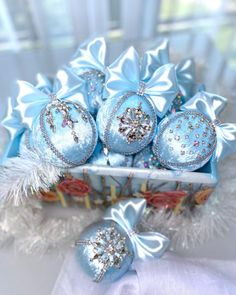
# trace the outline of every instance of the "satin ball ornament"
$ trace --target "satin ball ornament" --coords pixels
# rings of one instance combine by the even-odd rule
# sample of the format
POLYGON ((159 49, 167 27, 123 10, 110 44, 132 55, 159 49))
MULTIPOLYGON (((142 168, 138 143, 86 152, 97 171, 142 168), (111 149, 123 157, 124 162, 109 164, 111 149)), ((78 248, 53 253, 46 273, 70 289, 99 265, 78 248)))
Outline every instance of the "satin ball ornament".
POLYGON ((125 155, 131 155, 140 151, 152 141, 157 124, 157 116, 152 101, 147 97, 143 95, 141 96, 135 93, 128 93, 120 97, 116 97, 107 100, 99 110, 97 117, 97 125, 99 136, 103 143, 104 143, 108 150, 125 155))
POLYGON ((170 169, 186 171, 193 171, 198 169, 205 165, 211 158, 215 150, 217 141, 215 127, 211 120, 203 114, 196 111, 185 111, 169 116, 160 123, 157 134, 154 140, 153 147, 153 151, 162 165, 170 169))
POLYGON ((116 222, 104 220, 91 225, 84 230, 76 243, 76 256, 81 267, 88 276, 95 282, 111 282, 118 279, 126 272, 127 272, 133 260, 133 253, 131 241, 125 232, 116 222))
POLYGON ((78 103, 73 103, 68 101, 64 101, 57 99, 55 99, 43 109, 38 117, 34 120, 29 139, 30 145, 42 159, 58 167, 67 168, 78 166, 86 162, 93 152, 97 142, 97 132, 94 120, 88 111, 78 103))

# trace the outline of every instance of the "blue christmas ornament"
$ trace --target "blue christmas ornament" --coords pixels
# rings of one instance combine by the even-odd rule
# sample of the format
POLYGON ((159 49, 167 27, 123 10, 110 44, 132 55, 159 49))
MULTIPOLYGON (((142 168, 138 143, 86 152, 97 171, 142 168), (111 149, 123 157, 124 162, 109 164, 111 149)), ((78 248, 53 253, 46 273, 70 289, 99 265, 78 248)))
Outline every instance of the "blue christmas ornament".
POLYGON ((91 225, 84 230, 76 244, 76 252, 79 263, 83 269, 91 279, 97 282, 106 281, 110 282, 116 280, 129 270, 134 259, 159 258, 163 255, 169 244, 169 240, 161 234, 154 232, 138 233, 136 228, 146 208, 146 201, 143 199, 129 199, 116 204, 106 211, 102 221, 91 225))
POLYGON ((105 74, 106 50, 106 44, 104 38, 97 38, 89 42, 86 42, 79 47, 72 60, 69 64, 69 66, 75 74, 85 81, 88 104, 90 113, 94 115, 96 114, 99 108, 103 103, 103 90, 105 79, 105 74))
POLYGON ((153 152, 152 149, 152 145, 148 145, 148 146, 134 156, 133 165, 133 167, 149 169, 158 169, 162 168, 162 167, 157 157, 153 152))
MULTIPOLYGON (((37 83, 35 86, 35 88, 48 95, 51 95, 53 92, 53 85, 54 79, 46 75, 39 73, 36 75, 36 79, 37 83)), ((30 136, 31 131, 29 129, 25 129, 25 131, 22 137, 20 148, 19 151, 21 155, 22 149, 24 147, 25 147, 32 151, 34 150, 32 140, 32 136, 30 136)))
POLYGON ((53 87, 52 92, 37 88, 26 82, 22 81, 18 81, 19 90, 17 100, 18 104, 16 108, 21 118, 21 123, 30 131, 29 136, 29 142, 32 149, 44 160, 56 166, 64 168, 77 166, 83 164, 92 154, 97 142, 97 134, 95 122, 87 109, 88 108, 86 99, 83 93, 83 81, 79 79, 68 69, 58 71, 53 87))
MULTIPOLYGON (((7 146, 4 152, 4 154, 1 160, 3 165, 7 159, 10 158, 19 156, 22 147, 25 146, 31 149, 29 138, 29 131, 24 124, 22 124, 20 115, 16 109, 17 105, 17 100, 13 97, 8 98, 7 113, 3 120, 2 119, 1 125, 8 131, 9 135, 9 141, 7 146)), ((37 74, 37 83, 36 88, 46 93, 52 93, 52 79, 42 74, 37 74)))
POLYGON ((153 144, 153 151, 162 165, 165 167, 175 170, 192 171, 197 170, 208 162, 212 156, 217 161, 221 158, 231 153, 235 150, 236 138, 236 124, 222 123, 216 118, 225 103, 225 99, 219 96, 205 92, 199 92, 190 100, 181 107, 181 112, 170 115, 161 122, 158 127, 158 131, 153 144))
POLYGON ((93 154, 88 161, 89 164, 100 166, 104 166, 108 165, 112 167, 120 167, 118 166, 127 167, 131 167, 132 165, 133 160, 132 156, 127 156, 120 154, 112 152, 110 152, 108 153, 106 149, 100 141, 98 142, 93 154))
MULTIPOLYGON (((179 91, 171 106, 170 110, 175 112, 180 110, 181 105, 182 105, 190 98, 195 94, 196 82, 195 64, 193 59, 187 58, 181 61, 175 65, 176 77, 179 91)), ((169 48, 169 42, 165 38, 159 45, 152 49, 145 52, 143 59, 145 63, 149 65, 148 67, 142 69, 143 75, 145 79, 149 79, 150 77, 155 71, 158 68, 169 63, 170 63, 169 48)))
POLYGON ((139 58, 135 49, 131 47, 116 60, 107 70, 106 86, 104 90, 104 96, 108 98, 99 110, 97 117, 97 125, 100 138, 109 151, 127 155, 131 155, 139 151, 149 144, 153 138, 157 124, 157 116, 163 117, 170 106, 178 91, 176 84, 174 66, 170 64, 161 67, 155 71, 150 79, 144 81, 140 71, 139 58))

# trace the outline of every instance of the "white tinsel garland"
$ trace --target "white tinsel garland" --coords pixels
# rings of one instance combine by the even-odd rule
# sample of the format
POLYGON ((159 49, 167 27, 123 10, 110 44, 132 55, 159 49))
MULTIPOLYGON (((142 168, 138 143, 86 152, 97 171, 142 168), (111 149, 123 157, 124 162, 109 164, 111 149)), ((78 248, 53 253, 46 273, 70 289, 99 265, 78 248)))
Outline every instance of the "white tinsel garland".
POLYGON ((26 201, 41 190, 47 191, 53 183, 57 182, 61 173, 61 169, 43 161, 37 154, 31 151, 25 147, 22 147, 21 156, 13 158, 8 160, 4 167, 0 169, 0 183, 1 187, 0 192, 0 200, 2 204, 10 203, 8 204, 18 205, 26 201))
MULTIPOLYGON (((46 217, 45 212, 45 208, 41 207, 40 203, 31 205, 10 207, 2 208, 0 211, 0 246, 4 246, 9 241, 13 241, 17 251, 26 254, 34 254, 38 256, 42 256, 50 251, 54 251, 57 250, 60 254, 67 248, 73 246, 76 239, 78 239, 79 233, 89 224, 98 220, 101 215, 101 210, 92 210, 76 208, 76 214, 74 214, 68 218, 56 217, 46 217)), ((56 208, 51 208, 52 212, 56 208)))
POLYGON ((218 186, 205 204, 195 207, 194 211, 188 211, 183 214, 177 215, 173 214, 169 216, 161 211, 151 210, 147 212, 146 217, 143 221, 142 226, 148 230, 156 230, 169 237, 171 241, 171 247, 173 250, 193 247, 197 245, 205 242, 214 236, 223 236, 230 226, 236 222, 236 176, 235 172, 236 160, 236 156, 234 156, 224 162, 220 169, 220 174, 222 178, 218 186))
MULTIPOLYGON (((50 217, 45 216, 45 210, 40 207, 39 203, 35 202, 31 202, 31 204, 14 207, 10 206, 0 209, 0 245, 13 239, 17 250, 29 254, 34 254, 40 256, 51 250, 62 250, 66 247, 73 246, 79 234, 86 226, 99 218, 103 213, 99 210, 92 210, 77 208, 67 209, 63 209, 64 214, 69 213, 72 215, 68 218, 61 218, 51 217, 57 208, 52 208, 48 210, 50 217)), ((206 204, 196 207, 194 211, 183 214, 168 216, 162 212, 151 209, 147 214, 142 225, 147 229, 154 229, 166 235, 171 239, 172 249, 188 248, 204 242, 215 235, 223 235, 230 225, 236 222, 236 200, 235 202, 236 180, 235 170, 236 156, 224 162, 220 172, 222 176, 222 181, 216 190, 210 197, 206 204)))

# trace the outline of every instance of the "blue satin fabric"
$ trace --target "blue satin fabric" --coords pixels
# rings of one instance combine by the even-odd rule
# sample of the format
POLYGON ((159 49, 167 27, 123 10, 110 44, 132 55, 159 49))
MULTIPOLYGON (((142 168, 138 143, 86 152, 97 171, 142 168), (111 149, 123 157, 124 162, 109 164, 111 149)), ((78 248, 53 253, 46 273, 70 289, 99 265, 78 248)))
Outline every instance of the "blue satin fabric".
MULTIPOLYGON (((25 125, 22 122, 21 117, 16 109, 17 105, 17 101, 13 98, 8 98, 7 113, 5 117, 1 123, 3 127, 5 127, 9 133, 10 136, 9 141, 4 153, 2 160, 3 165, 7 158, 15 157, 19 155, 20 151, 22 145, 25 145, 26 141, 25 131, 27 130, 25 125)), ((35 87, 46 94, 52 93, 53 89, 53 79, 45 75, 39 73, 36 77, 37 83, 35 87)))
POLYGON ((109 152, 106 156, 105 154, 103 148, 104 150, 103 144, 99 141, 94 151, 94 152, 88 161, 89 164, 100 166, 106 166, 108 165, 112 167, 121 167, 119 166, 126 167, 131 167, 132 165, 133 160, 132 156, 127 156, 120 154, 112 152, 109 152))
POLYGON ((22 81, 18 81, 18 93, 16 110, 20 117, 22 125, 30 131, 29 137, 35 151, 45 160, 57 166, 65 168, 82 164, 90 157, 96 145, 97 139, 97 133, 95 123, 92 117, 87 110, 88 104, 84 87, 84 82, 80 79, 69 69, 67 68, 58 71, 55 81, 52 86, 50 79, 42 75, 38 75, 38 83, 35 87, 29 83, 22 81), (69 127, 62 128, 62 115, 54 109, 52 112, 56 129, 56 132, 52 132, 48 123, 45 115, 43 115, 43 120, 45 127, 45 133, 49 139, 53 148, 50 145, 45 139, 43 132, 40 125, 40 115, 46 106, 51 103, 51 94, 55 95, 60 101, 64 101, 71 107, 70 114, 73 120, 77 121, 74 125, 74 129, 79 139, 78 144, 73 140, 72 131, 69 127), (80 113, 73 107, 73 103, 77 104, 84 110, 80 113), (88 118, 87 122, 84 121, 81 114, 85 115, 88 118), (59 152, 63 157, 58 157, 59 152))
MULTIPOLYGON (((100 138, 108 149, 109 151, 126 155, 132 155, 138 152, 151 142, 153 138, 155 131, 157 123, 158 118, 156 116, 155 110, 152 102, 143 96, 139 96, 135 94, 130 94, 132 95, 124 99, 122 104, 120 97, 115 97, 112 99, 108 99, 99 110, 96 121, 99 135, 100 138), (150 123, 151 129, 144 138, 140 141, 134 141, 130 143, 127 142, 125 137, 119 132, 120 124, 120 120, 118 120, 118 117, 122 116, 126 111, 127 108, 138 108, 141 102, 142 104, 142 110, 150 116, 150 123)), ((129 132, 131 129, 129 127, 129 132)))
POLYGON ((54 79, 52 77, 39 73, 36 75, 36 79, 37 83, 35 87, 46 94, 50 94, 53 93, 53 87, 54 79))
MULTIPOLYGON (((183 96, 183 104, 187 100, 194 95, 196 80, 195 65, 194 60, 190 58, 186 58, 181 61, 175 65, 176 76, 179 89, 183 96)), ((169 48, 169 42, 165 39, 159 44, 154 48, 146 51, 143 57, 142 74, 145 80, 151 79, 150 78, 157 68, 170 63, 169 48)))
POLYGON ((194 97, 184 104, 181 108, 181 112, 171 115, 162 120, 158 127, 158 131, 153 143, 153 151, 163 166, 174 170, 193 171, 198 169, 206 164, 212 156, 213 161, 218 160, 234 152, 236 148, 236 124, 221 123, 217 118, 226 104, 226 99, 220 96, 202 91, 197 93, 194 97), (206 118, 201 122, 201 113, 206 118))
POLYGON ((102 104, 104 99, 102 93, 103 95, 103 88, 105 80, 106 65, 106 44, 104 38, 96 38, 90 41, 87 41, 80 46, 73 57, 69 64, 69 66, 75 74, 85 81, 86 85, 86 91, 88 100, 89 110, 91 114, 96 115, 98 109, 102 104))
POLYGON ((94 280, 99 276, 103 268, 100 260, 105 260, 114 261, 115 257, 120 256, 118 252, 121 247, 121 242, 116 240, 109 230, 112 226, 120 234, 120 238, 125 242, 128 252, 126 253, 120 266, 118 267, 111 266, 106 269, 102 281, 106 281, 110 282, 116 280, 129 270, 134 259, 141 259, 160 258, 163 254, 169 245, 169 240, 162 235, 156 232, 151 232, 139 233, 137 230, 137 226, 140 222, 146 208, 146 200, 131 198, 131 199, 119 202, 106 210, 102 221, 93 224, 84 230, 80 236, 76 248, 76 255, 81 266, 85 273, 94 280), (111 253, 110 250, 110 246, 117 248, 111 253), (103 230, 107 230, 106 234, 100 234, 103 230), (94 260, 94 249, 97 256, 94 260), (101 251, 100 246, 104 248, 101 251), (108 241, 109 245, 105 242, 108 241), (97 240, 99 235, 99 241, 97 240))
POLYGON ((6 115, 2 121, 1 124, 4 128, 6 128, 9 134, 9 141, 2 158, 2 164, 4 164, 5 160, 8 158, 14 157, 18 156, 19 150, 20 145, 22 137, 25 131, 25 129, 22 125, 18 114, 15 110, 16 102, 14 99, 9 97, 7 107, 7 111, 6 115))
POLYGON ((198 93, 190 100, 180 108, 184 111, 189 110, 196 110, 202 113, 208 117, 213 123, 215 127, 216 132, 217 142, 216 148, 213 157, 218 161, 235 152, 236 148, 236 124, 228 123, 222 123, 218 118, 218 116, 226 105, 226 100, 224 97, 214 94, 202 91, 198 93))
MULTIPOLYGON (((16 109, 20 116, 22 124, 26 127, 30 129, 32 128, 32 124, 35 118, 39 115, 41 111, 45 106, 51 102, 50 96, 43 90, 41 91, 40 89, 29 83, 24 81, 17 81, 18 87, 18 94, 16 98, 17 104, 16 109)), ((73 103, 78 103, 87 109, 87 102, 85 98, 84 91, 84 85, 82 80, 77 77, 68 69, 58 70, 57 76, 53 85, 51 94, 54 94, 59 100, 69 101, 73 103)))
MULTIPOLYGON (((78 245, 75 250, 77 259, 83 270, 93 281, 100 275, 98 274, 102 271, 102 267, 97 259, 93 260, 91 258, 94 254, 90 247, 86 245, 78 245)), ((132 244, 128 237, 127 233, 117 224, 114 226, 121 236, 126 238, 126 246, 129 251, 130 255, 127 255, 119 268, 112 267, 107 270, 104 275, 102 282, 110 282, 114 281, 118 279, 126 273, 129 269, 134 257, 133 252, 132 244)), ((102 229, 108 229, 114 225, 114 223, 110 221, 106 221, 102 220, 104 221, 97 222, 91 225, 84 230, 80 235, 79 240, 88 240, 92 241, 96 240, 97 232, 102 229)))
POLYGON ((138 93, 140 90, 140 83, 144 82, 144 87, 143 94, 149 97, 155 106, 158 117, 163 117, 167 111, 176 95, 178 91, 174 69, 174 65, 170 64, 167 64, 157 69, 148 80, 144 80, 141 74, 140 63, 138 54, 134 47, 130 47, 115 61, 107 69, 107 74, 104 92, 104 96, 112 100, 114 97, 121 96, 128 92, 138 93))
POLYGON ((193 111, 194 112, 180 112, 170 115, 159 124, 157 136, 155 137, 153 145, 153 151, 162 166, 166 167, 173 170, 192 171, 196 170, 205 165, 209 160, 214 152, 216 141, 216 136, 211 121, 197 112, 193 111))
POLYGON ((166 250, 169 245, 169 239, 162 235, 156 232, 148 232, 140 233, 136 231, 136 227, 140 222, 146 208, 146 199, 141 199, 131 198, 131 199, 120 202, 114 205, 107 209, 104 215, 104 220, 110 220, 116 222, 126 233, 129 237, 131 241, 133 248, 135 258, 143 259, 153 257, 160 258, 166 250))
MULTIPOLYGON (((104 96, 108 98, 99 110, 97 117, 97 125, 100 138, 105 144, 109 150, 115 152, 127 155, 131 155, 138 152, 151 142, 153 138, 157 123, 157 114, 160 118, 165 115, 178 91, 175 75, 174 66, 170 64, 161 67, 154 72, 152 76, 148 81, 144 81, 141 72, 138 54, 134 48, 132 46, 126 51, 107 69, 106 82, 106 86, 104 90, 104 96), (143 113, 149 116, 150 120, 150 128, 141 140, 135 140, 129 143, 125 135, 121 133, 119 129, 122 125, 119 118, 126 114, 126 109, 137 109, 140 105, 143 113)), ((128 123, 127 130, 127 134, 132 128, 128 123)))

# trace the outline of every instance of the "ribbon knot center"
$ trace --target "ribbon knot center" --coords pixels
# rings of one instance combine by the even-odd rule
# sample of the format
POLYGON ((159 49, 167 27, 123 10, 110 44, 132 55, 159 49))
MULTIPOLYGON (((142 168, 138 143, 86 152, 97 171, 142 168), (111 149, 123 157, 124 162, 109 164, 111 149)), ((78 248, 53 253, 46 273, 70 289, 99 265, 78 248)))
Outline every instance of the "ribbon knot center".
POLYGON ((135 234, 136 236, 136 231, 134 229, 130 229, 127 233, 128 233, 128 235, 130 238, 134 236, 135 234))
POLYGON ((216 126, 220 126, 222 124, 221 120, 217 119, 216 118, 213 122, 213 125, 216 126))
POLYGON ((55 101, 58 100, 57 95, 52 93, 48 95, 50 96, 49 97, 51 101, 55 101))
POLYGON ((139 85, 139 88, 137 92, 138 95, 143 96, 145 92, 146 87, 145 83, 141 81, 139 85))

